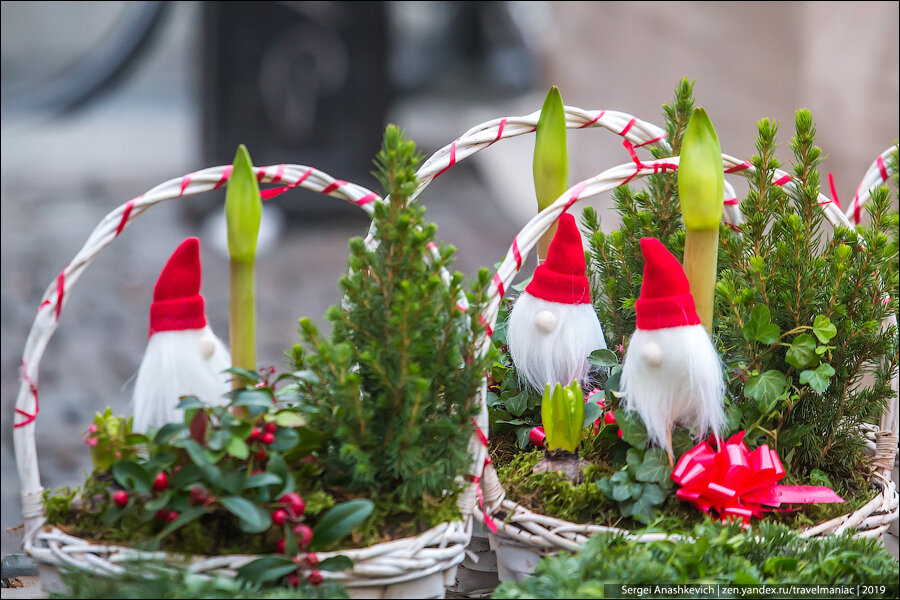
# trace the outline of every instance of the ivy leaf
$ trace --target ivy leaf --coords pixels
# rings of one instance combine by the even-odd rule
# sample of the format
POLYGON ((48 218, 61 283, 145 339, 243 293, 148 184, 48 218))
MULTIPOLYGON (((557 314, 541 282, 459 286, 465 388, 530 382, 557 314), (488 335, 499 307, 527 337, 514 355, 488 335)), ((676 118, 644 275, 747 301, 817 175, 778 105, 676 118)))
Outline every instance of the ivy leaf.
POLYGON ((642 450, 635 448, 629 448, 626 454, 626 465, 634 472, 640 467, 644 459, 644 453, 642 450))
POLYGON ((729 437, 738 431, 740 427, 743 415, 741 407, 735 404, 730 404, 725 410, 725 429, 724 431, 725 437, 729 437))
POLYGON ((770 345, 774 343, 778 340, 780 333, 779 327, 771 322, 771 315, 769 309, 764 305, 756 305, 753 310, 750 317, 743 327, 743 336, 748 341, 756 341, 765 344, 770 345))
POLYGON ((671 472, 671 468, 668 463, 668 454, 661 448, 651 448, 646 452, 642 463, 635 472, 635 479, 641 482, 654 483, 659 483, 668 479, 671 472))
POLYGON ((659 485, 651 483, 643 483, 643 492, 641 496, 641 499, 652 505, 657 506, 662 504, 666 498, 666 494, 659 485))
POLYGON ((785 359, 787 363, 799 369, 813 365, 819 360, 816 351, 816 342, 812 335, 808 334, 800 334, 793 341, 787 352, 785 359))
POLYGON ((788 385, 788 378, 778 370, 773 369, 762 373, 749 376, 744 386, 744 395, 748 398, 766 404, 775 402, 784 392, 788 385))
POLYGON ((808 385, 817 392, 822 393, 827 389, 831 378, 835 373, 834 368, 827 363, 823 363, 814 370, 805 370, 800 373, 800 383, 808 385))
POLYGON ((517 445, 519 449, 524 449, 528 446, 529 442, 529 434, 532 427, 521 427, 517 429, 516 428, 515 432, 517 439, 517 445))
POLYGON ((813 328, 813 332, 822 344, 826 344, 836 335, 837 331, 836 327, 831 323, 829 318, 823 315, 819 315, 814 319, 813 328))
POLYGON ((607 349, 600 349, 592 351, 588 358, 589 363, 596 366, 607 367, 612 367, 618 365, 618 359, 615 353, 607 349))
POLYGON ((269 529, 271 522, 269 514, 261 509, 253 503, 245 498, 238 496, 229 496, 218 499, 224 508, 240 519, 240 527, 242 531, 249 533, 260 533, 269 529))
POLYGON ((621 410, 617 410, 615 414, 617 423, 623 435, 623 440, 634 447, 643 449, 647 446, 648 440, 647 430, 637 413, 631 411, 621 410))
POLYGON ((598 489, 608 498, 612 499, 612 485, 609 477, 604 477, 596 482, 598 489))
POLYGON ((513 416, 521 416, 527 408, 528 404, 528 392, 526 388, 518 394, 506 400, 506 408, 513 416))
POLYGON ((618 502, 623 502, 633 498, 641 493, 642 489, 640 485, 630 481, 615 485, 612 489, 612 499, 618 502))
POLYGON ((582 429, 588 428, 599 418, 602 413, 601 407, 595 402, 586 402, 584 406, 585 409, 582 429))
POLYGON ((320 550, 324 547, 336 542, 348 534, 371 514, 375 505, 368 499, 356 499, 338 505, 330 509, 319 521, 315 528, 310 545, 310 550, 320 550))

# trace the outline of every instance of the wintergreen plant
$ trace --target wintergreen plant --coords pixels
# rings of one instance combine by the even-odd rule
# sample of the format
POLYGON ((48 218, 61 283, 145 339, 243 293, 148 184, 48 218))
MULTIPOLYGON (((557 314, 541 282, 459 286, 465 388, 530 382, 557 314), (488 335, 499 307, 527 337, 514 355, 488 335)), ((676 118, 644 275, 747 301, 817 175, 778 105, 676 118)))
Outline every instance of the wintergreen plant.
POLYGON ((456 308, 464 277, 456 272, 443 282, 439 270, 452 264, 454 248, 434 244, 436 226, 424 222, 424 208, 408 200, 416 186, 415 170, 421 160, 413 142, 405 138, 395 126, 389 126, 376 161, 379 177, 390 199, 375 206, 373 246, 358 238, 351 241, 348 274, 340 281, 345 303, 329 308, 326 318, 334 325, 331 338, 323 337, 309 319, 300 320, 302 346, 295 346, 293 354, 299 390, 309 410, 309 425, 324 433, 327 440, 322 453, 328 468, 324 475, 326 484, 369 497, 400 510, 443 498, 445 491, 455 490, 469 466, 468 444, 476 411, 475 394, 492 357, 480 356, 478 338, 485 326, 480 322, 489 278, 486 270, 480 271, 466 312, 456 308))

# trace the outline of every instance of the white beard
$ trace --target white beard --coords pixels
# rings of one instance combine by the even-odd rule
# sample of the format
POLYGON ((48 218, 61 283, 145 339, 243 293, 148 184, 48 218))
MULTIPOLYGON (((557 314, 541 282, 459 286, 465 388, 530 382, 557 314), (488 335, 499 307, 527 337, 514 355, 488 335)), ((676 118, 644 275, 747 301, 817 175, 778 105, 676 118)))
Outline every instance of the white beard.
POLYGON ((183 418, 183 411, 176 409, 181 396, 192 395, 197 397, 204 403, 211 406, 227 404, 228 400, 222 396, 230 390, 230 375, 222 372, 231 367, 230 353, 208 325, 202 329, 158 332, 151 336, 137 375, 133 397, 134 422, 132 431, 145 434, 150 427, 157 428, 172 422, 180 422, 183 418))
POLYGON ((591 303, 572 305, 545 301, 523 291, 516 301, 510 313, 507 337, 508 345, 520 379, 542 393, 547 383, 569 385, 574 380, 578 380, 583 389, 588 389, 590 367, 586 357, 596 349, 607 348, 601 326, 591 303), (558 318, 555 327, 547 334, 535 325, 536 316, 543 311, 548 311, 558 318))
POLYGON ((624 395, 623 408, 637 412, 646 426, 650 441, 671 451, 667 435, 670 425, 677 424, 696 429, 696 436, 704 436, 707 431, 719 435, 724 423, 723 402, 725 387, 719 357, 703 325, 694 325, 654 330, 636 330, 632 336, 624 359, 621 378, 621 391, 624 395), (657 365, 652 364, 654 355, 660 360, 657 365))

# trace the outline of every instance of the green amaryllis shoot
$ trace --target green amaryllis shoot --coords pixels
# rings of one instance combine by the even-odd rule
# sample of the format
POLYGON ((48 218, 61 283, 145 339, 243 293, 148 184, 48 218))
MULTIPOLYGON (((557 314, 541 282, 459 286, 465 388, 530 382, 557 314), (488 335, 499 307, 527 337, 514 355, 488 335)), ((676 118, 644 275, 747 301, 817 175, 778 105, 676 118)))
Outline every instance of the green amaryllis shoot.
POLYGON ((585 407, 584 397, 580 385, 576 380, 571 385, 565 387, 558 383, 553 387, 548 383, 544 391, 541 407, 542 424, 546 435, 545 446, 547 450, 565 450, 574 454, 580 442, 583 426, 585 407))
POLYGON ((712 124, 703 108, 696 108, 690 118, 683 137, 678 172, 678 188, 686 234, 683 265, 701 322, 708 332, 712 333, 712 325, 719 228, 722 219, 724 178, 720 144, 712 124))
MULTIPOLYGON (((537 125, 533 163, 533 174, 538 210, 542 211, 568 189, 568 160, 566 142, 566 120, 563 102, 558 87, 552 86, 547 95, 537 125)), ((543 263, 556 230, 555 224, 539 239, 537 247, 539 265, 543 263)))
MULTIPOLYGON (((228 247, 230 256, 230 338, 232 366, 252 370, 256 369, 255 320, 255 286, 254 265, 262 207, 258 184, 252 169, 252 162, 245 146, 240 145, 235 156, 232 173, 227 186, 225 205, 228 247)), ((236 380, 235 386, 242 385, 236 380)))

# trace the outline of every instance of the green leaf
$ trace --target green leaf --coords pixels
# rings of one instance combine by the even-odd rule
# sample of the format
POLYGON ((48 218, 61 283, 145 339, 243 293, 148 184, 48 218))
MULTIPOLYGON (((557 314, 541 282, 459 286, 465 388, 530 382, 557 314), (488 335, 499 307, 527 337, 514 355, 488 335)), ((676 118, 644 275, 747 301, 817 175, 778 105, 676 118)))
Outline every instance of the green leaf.
POLYGON ((616 422, 623 434, 623 440, 632 446, 643 449, 647 446, 648 440, 647 430, 640 417, 636 412, 620 409, 615 412, 616 422))
POLYGON ((762 373, 749 376, 744 386, 744 395, 748 398, 752 399, 758 402, 769 403, 775 402, 785 391, 789 383, 788 379, 784 374, 777 370, 772 369, 762 373))
POLYGON ((240 437, 236 436, 232 436, 228 443, 226 450, 227 454, 240 460, 246 460, 249 456, 249 448, 245 441, 240 437))
POLYGON ((529 442, 529 435, 532 428, 530 425, 526 427, 521 427, 515 430, 517 441, 517 447, 520 449, 524 449, 528 446, 529 442))
POLYGON ((506 410, 515 416, 521 416, 527 408, 528 402, 528 392, 526 388, 516 395, 506 400, 506 410))
POLYGON ((800 384, 808 384, 811 388, 820 393, 825 392, 829 385, 830 379, 835 373, 834 368, 827 363, 823 363, 814 370, 805 370, 800 373, 800 384))
POLYGON ((217 483, 221 474, 220 470, 211 463, 202 447, 191 439, 183 440, 180 444, 185 450, 191 460, 201 472, 203 476, 208 482, 213 484, 217 483))
POLYGON ((159 541, 186 524, 197 519, 206 512, 206 508, 202 506, 197 506, 193 507, 190 507, 180 513, 176 519, 170 523, 161 531, 156 535, 155 540, 159 541))
POLYGON ((169 489, 159 496, 147 502, 144 506, 144 511, 154 514, 161 509, 167 506, 172 497, 172 490, 169 489))
POLYGON ((334 571, 340 571, 350 569, 353 567, 354 563, 349 557, 342 555, 338 555, 326 559, 317 564, 316 567, 319 570, 334 571))
POLYGON ((776 342, 780 335, 780 331, 779 327, 771 322, 771 315, 769 309, 764 305, 756 305, 753 310, 750 317, 743 327, 743 335, 746 340, 751 342, 756 341, 765 344, 770 345, 776 342))
POLYGON ((244 486, 247 489, 272 485, 279 485, 283 482, 282 478, 275 474, 270 472, 265 472, 252 475, 248 477, 244 486))
POLYGON ((291 573, 297 569, 297 565, 289 557, 282 555, 268 555, 251 562, 238 569, 238 578, 251 583, 258 584, 279 579, 284 576, 291 573))
POLYGON ((236 152, 231 175, 226 188, 225 211, 229 254, 233 260, 251 261, 255 258, 262 208, 262 203, 256 177, 253 172, 252 162, 245 146, 240 144, 236 152))
POLYGON ((816 347, 816 342, 812 335, 808 334, 799 334, 793 341, 787 352, 785 359, 787 363, 799 369, 802 369, 817 363, 819 358, 815 351, 816 347))
POLYGON ((644 458, 644 451, 637 448, 629 448, 626 453, 626 465, 630 468, 632 473, 636 471, 642 465, 644 458))
POLYGON ((818 339, 822 344, 826 344, 836 335, 837 331, 836 327, 831 323, 829 318, 823 315, 819 315, 815 317, 813 325, 813 332, 818 339))
POLYGON ((741 407, 736 404, 730 404, 725 410, 725 428, 724 433, 726 438, 738 431, 740 427, 743 415, 741 407))
POLYGON ((293 429, 287 428, 280 428, 275 435, 275 439, 273 443, 269 445, 269 450, 272 452, 285 452, 291 449, 299 443, 300 439, 299 433, 293 429))
POLYGON ((594 422, 601 416, 603 409, 595 402, 585 402, 584 418, 583 421, 582 429, 585 429, 593 425, 594 422))
POLYGON ((283 488, 274 497, 280 497, 285 494, 294 491, 296 483, 294 476, 290 472, 284 458, 278 453, 270 455, 267 471, 272 473, 279 477, 284 483, 283 488))
POLYGON ((223 372, 233 374, 232 381, 236 380, 243 383, 248 383, 254 385, 261 382, 261 377, 258 372, 237 367, 233 367, 223 370, 223 372))
POLYGON ((159 429, 159 430, 154 437, 153 443, 157 445, 163 445, 169 442, 173 438, 187 431, 188 428, 183 423, 168 423, 159 429))
POLYGON ((350 533, 354 528, 365 520, 373 512, 374 504, 368 499, 356 499, 338 505, 330 509, 319 521, 315 528, 310 545, 311 550, 320 550, 338 541, 350 533))
POLYGON ((612 499, 618 502, 622 502, 631 499, 633 495, 642 489, 631 482, 624 483, 615 485, 612 489, 612 499))
POLYGON ((299 427, 306 424, 306 419, 297 412, 284 410, 280 412, 276 415, 275 422, 278 425, 282 427, 299 427))
POLYGON ((643 483, 643 492, 640 499, 647 501, 646 502, 655 506, 661 505, 666 500, 666 494, 659 485, 652 483, 643 483))
POLYGON ((185 410, 200 409, 205 408, 205 405, 195 396, 184 396, 175 407, 180 410, 185 410))
POLYGON ((558 88, 554 86, 549 90, 544 102, 537 125, 533 163, 533 177, 539 212, 543 210, 565 192, 568 186, 568 161, 566 141, 566 117, 563 102, 558 88))
POLYGON ((120 485, 127 490, 131 490, 140 493, 149 493, 151 486, 152 480, 151 476, 143 466, 131 461, 121 461, 113 465, 112 470, 113 476, 120 485))
POLYGON ((596 484, 599 490, 608 498, 612 499, 612 485, 608 476, 597 481, 596 484))
POLYGON ((618 359, 616 355, 613 351, 606 349, 598 349, 591 353, 588 358, 589 363, 597 366, 606 367, 612 367, 618 365, 618 359))
POLYGON ((642 482, 660 483, 668 479, 672 470, 668 462, 668 456, 665 450, 656 447, 648 450, 645 454, 643 462, 634 474, 636 480, 642 482))
POLYGON ((240 390, 231 406, 243 406, 267 409, 273 405, 273 399, 270 394, 262 390, 240 390))
POLYGON ((245 498, 237 496, 228 496, 218 499, 224 508, 240 519, 241 523, 241 530, 248 533, 260 533, 269 529, 271 525, 271 518, 269 514, 245 498))
POLYGON ((722 219, 724 195, 723 190, 724 182, 721 149, 715 130, 704 109, 699 107, 694 109, 683 135, 677 177, 677 182, 685 230, 706 230, 717 229, 722 219))
POLYGON ((214 431, 208 442, 208 447, 215 452, 221 450, 227 446, 231 440, 232 436, 229 430, 219 429, 214 431))

